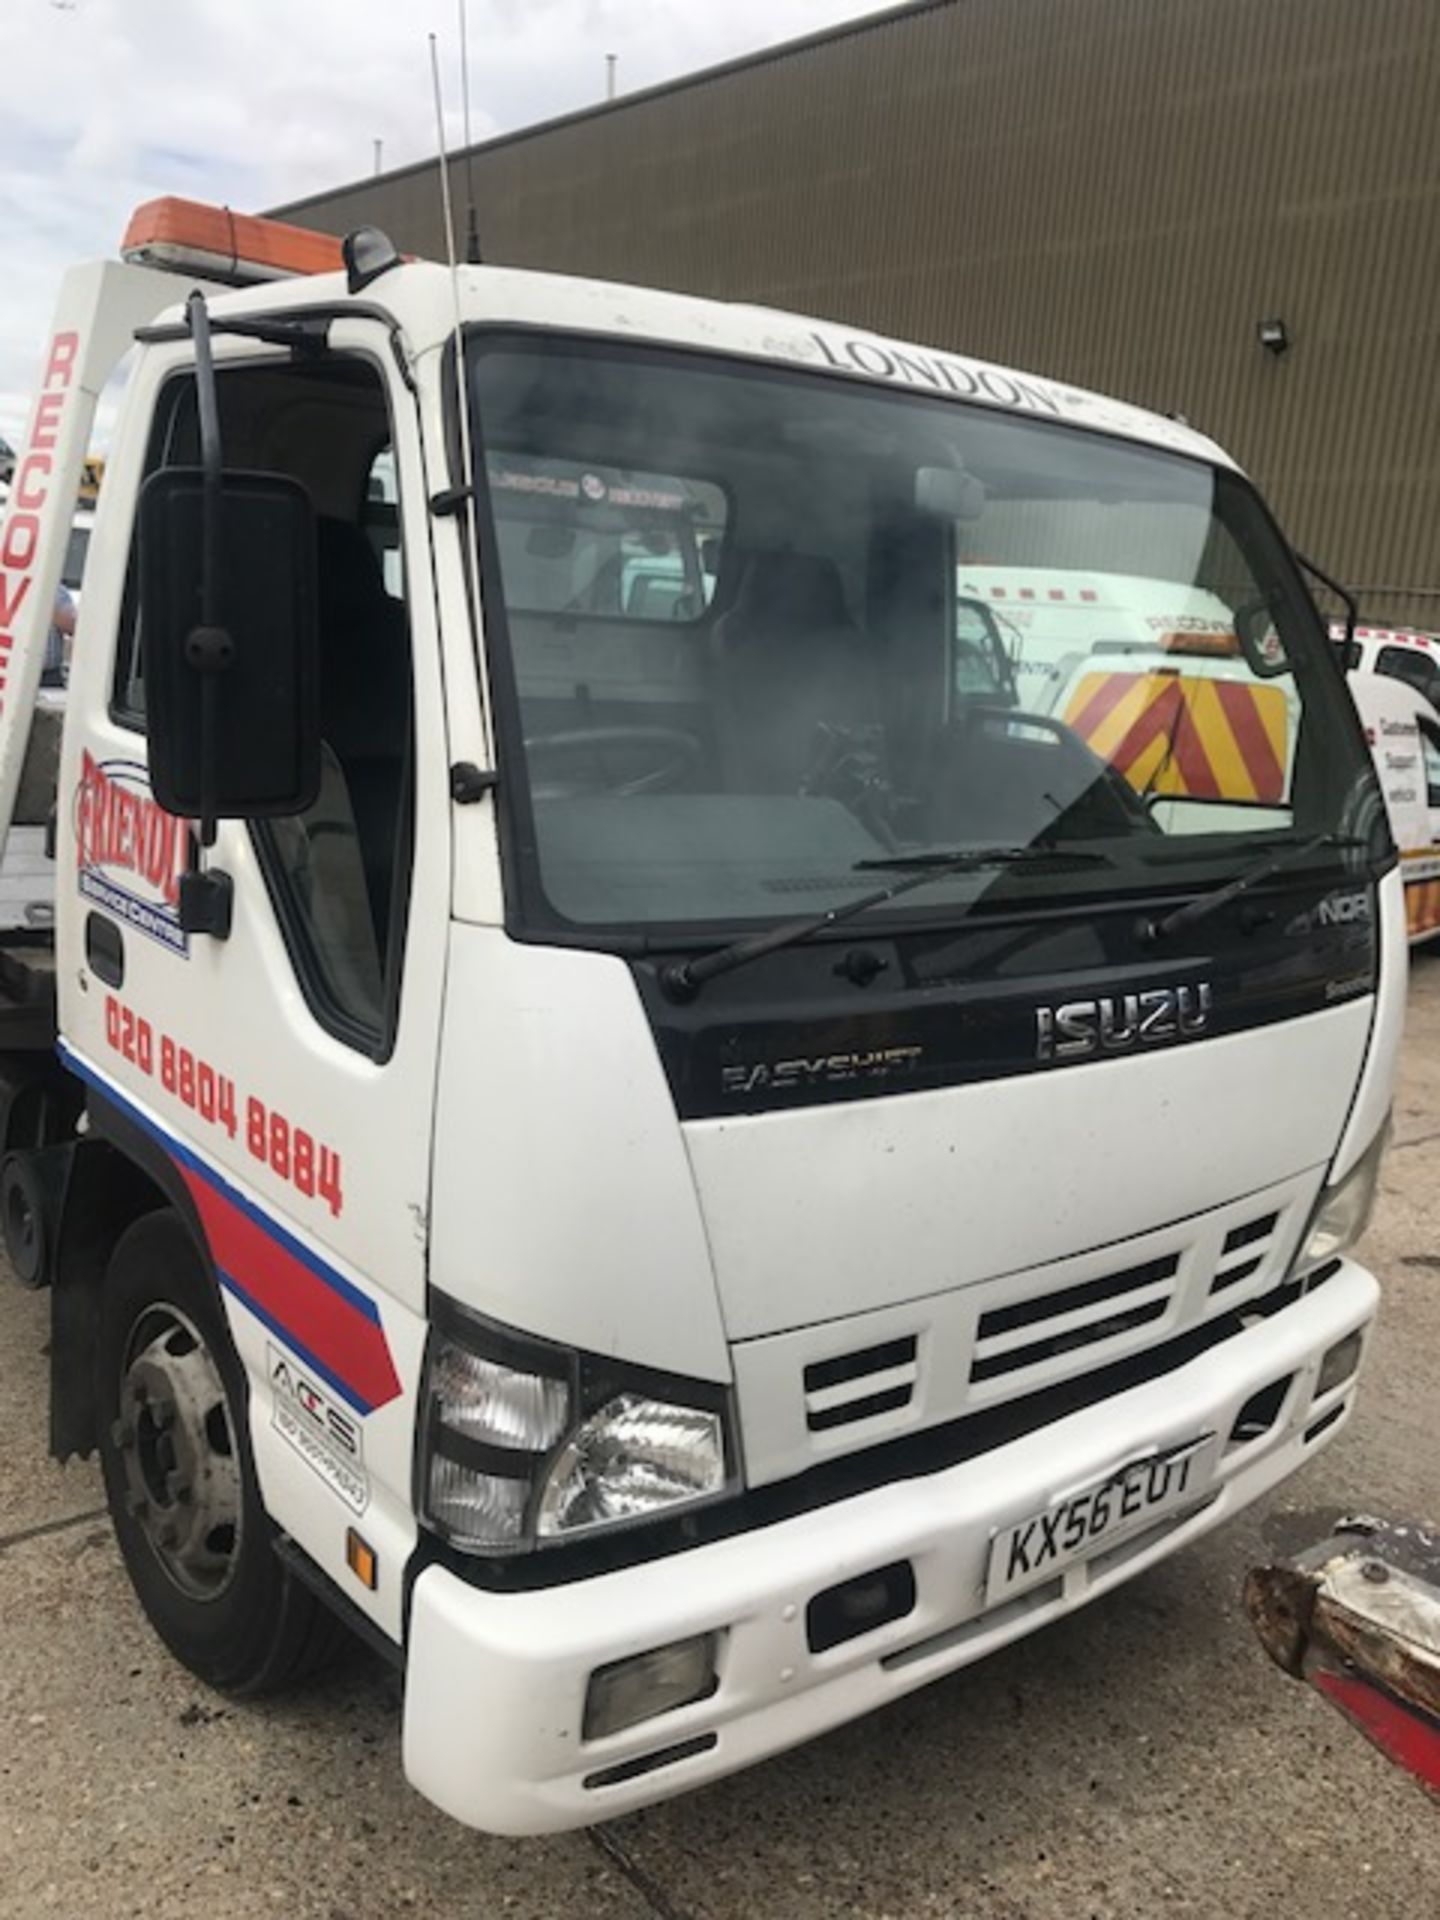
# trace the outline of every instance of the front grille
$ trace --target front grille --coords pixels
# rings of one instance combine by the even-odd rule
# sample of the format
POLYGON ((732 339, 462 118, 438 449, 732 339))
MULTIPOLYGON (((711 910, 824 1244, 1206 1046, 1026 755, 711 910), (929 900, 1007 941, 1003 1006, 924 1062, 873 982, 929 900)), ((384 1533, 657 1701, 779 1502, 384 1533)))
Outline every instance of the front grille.
POLYGON ((1090 1281, 1074 1284, 988 1310, 980 1315, 970 1374, 976 1384, 1007 1376, 1021 1376, 1057 1358, 1128 1332, 1162 1318, 1170 1306, 1179 1265, 1179 1256, 1172 1253, 1090 1281))
POLYGON ((907 1407, 913 1397, 917 1379, 917 1340, 913 1335, 809 1363, 804 1370, 804 1397, 807 1429, 815 1433, 907 1407))
POLYGON ((875 1307, 851 1320, 831 1320, 736 1344, 737 1389, 746 1429, 747 1468, 755 1485, 785 1477, 840 1454, 880 1446, 904 1433, 934 1428, 949 1419, 1034 1395, 1171 1340, 1189 1326, 1263 1311, 1262 1301, 1291 1265, 1302 1223, 1311 1210, 1319 1172, 1288 1179, 1125 1240, 1109 1242, 1056 1260, 875 1307))
POLYGON ((1257 1273, 1264 1264, 1270 1252, 1279 1220, 1279 1212, 1273 1211, 1230 1230, 1226 1235, 1210 1288, 1212 1296, 1220 1293, 1257 1273))

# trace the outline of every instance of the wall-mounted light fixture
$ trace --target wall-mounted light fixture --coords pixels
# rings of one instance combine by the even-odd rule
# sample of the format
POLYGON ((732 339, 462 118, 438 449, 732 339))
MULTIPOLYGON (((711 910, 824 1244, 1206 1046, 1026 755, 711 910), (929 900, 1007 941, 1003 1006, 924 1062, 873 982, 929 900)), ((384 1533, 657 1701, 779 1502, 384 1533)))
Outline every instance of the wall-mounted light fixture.
POLYGON ((1257 337, 1261 346, 1277 357, 1284 355, 1290 349, 1291 341, 1285 322, 1278 318, 1261 320, 1257 325, 1257 337))

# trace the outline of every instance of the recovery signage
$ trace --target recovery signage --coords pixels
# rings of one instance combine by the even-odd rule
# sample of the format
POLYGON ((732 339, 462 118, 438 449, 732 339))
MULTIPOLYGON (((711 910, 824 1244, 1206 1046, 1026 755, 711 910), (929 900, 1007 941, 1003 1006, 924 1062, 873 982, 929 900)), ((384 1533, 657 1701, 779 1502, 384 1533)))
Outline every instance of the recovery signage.
MULTIPOLYGON (((54 466, 64 411, 76 373, 80 337, 75 332, 61 332, 52 341, 32 422, 29 443, 15 473, 0 546, 0 713, 9 679, 12 653, 19 635, 19 619, 34 588, 35 566, 41 543, 42 515, 52 490, 54 466)), ((48 609, 41 633, 49 629, 48 609)))
POLYGON ((144 764, 120 759, 97 762, 87 749, 83 756, 75 813, 79 891, 129 925, 182 955, 188 953, 188 936, 179 925, 179 884, 189 859, 189 824, 162 809, 152 796, 144 764))

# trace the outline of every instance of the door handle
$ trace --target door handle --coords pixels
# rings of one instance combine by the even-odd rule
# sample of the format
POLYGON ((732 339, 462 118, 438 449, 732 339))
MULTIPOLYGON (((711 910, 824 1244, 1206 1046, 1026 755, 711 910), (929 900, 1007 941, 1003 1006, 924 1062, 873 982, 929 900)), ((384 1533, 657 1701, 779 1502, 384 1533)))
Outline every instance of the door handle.
POLYGON ((107 986, 118 989, 124 984, 124 944, 120 927, 107 916, 92 910, 87 915, 85 930, 85 952, 88 965, 98 978, 107 986))

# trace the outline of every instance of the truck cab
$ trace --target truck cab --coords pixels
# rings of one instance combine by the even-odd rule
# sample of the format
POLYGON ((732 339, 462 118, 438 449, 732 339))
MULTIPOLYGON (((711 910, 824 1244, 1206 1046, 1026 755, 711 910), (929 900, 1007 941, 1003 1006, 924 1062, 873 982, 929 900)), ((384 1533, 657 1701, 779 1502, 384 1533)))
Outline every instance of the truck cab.
MULTIPOLYGON (((1350 665, 1352 670, 1401 680, 1418 692, 1432 706, 1440 707, 1440 635, 1412 628, 1391 628, 1359 625, 1354 628, 1350 665)), ((1329 630, 1332 640, 1343 643, 1348 636, 1344 623, 1331 622, 1329 630)))
MULTIPOLYGON (((74 1104, 25 1147, 52 1285, 55 1452, 99 1451, 121 1549, 147 1614, 177 1655, 217 1686, 263 1692, 304 1667, 336 1614, 404 1668, 406 1775, 459 1820, 517 1834, 593 1822, 717 1777, 881 1704, 1096 1598, 1270 1489, 1336 1435, 1351 1410, 1379 1290, 1350 1254, 1375 1187, 1403 1009, 1406 922, 1388 817, 1343 678, 1282 536, 1234 463, 1187 427, 1047 380, 770 311, 503 269, 404 262, 374 233, 331 244, 170 208, 141 222, 129 265, 73 280, 63 297, 21 479, 105 313, 140 338, 93 528, 59 772, 55 1029, 74 1104), (1155 808, 1101 736, 1036 698, 956 582, 979 558, 1205 599, 1226 639, 1227 683, 1283 703, 1265 793, 1155 808), (254 285, 204 283, 244 257, 254 285)), ((42 519, 28 547, 9 528, 0 585, 12 606, 64 545, 42 519)), ((19 623, 0 769, 23 711, 34 638, 19 623)))

